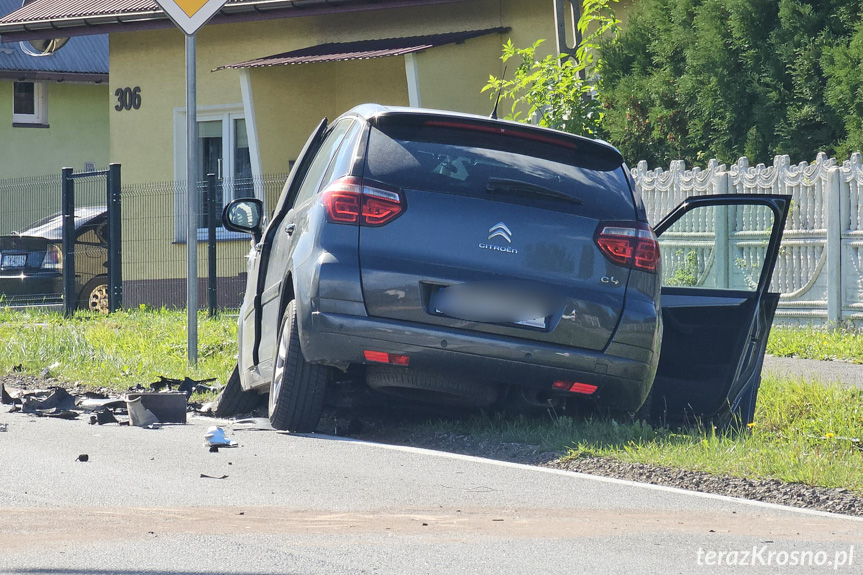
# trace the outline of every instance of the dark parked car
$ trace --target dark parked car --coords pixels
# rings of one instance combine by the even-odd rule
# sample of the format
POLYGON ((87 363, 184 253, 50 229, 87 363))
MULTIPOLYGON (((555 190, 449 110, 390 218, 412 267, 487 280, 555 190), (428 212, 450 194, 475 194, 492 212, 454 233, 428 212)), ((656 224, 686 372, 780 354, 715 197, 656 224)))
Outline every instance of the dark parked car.
MULTIPOLYGON (((62 303, 62 278, 63 262, 62 241, 62 214, 54 214, 36 222, 21 231, 0 237, 0 303, 11 306, 46 305, 62 303)), ((75 256, 76 288, 79 308, 107 313, 108 308, 106 211, 105 207, 82 207, 75 210, 75 256)))
POLYGON ((746 195, 692 197, 655 226, 656 236, 620 153, 606 143, 521 124, 455 113, 364 105, 328 124, 325 119, 310 137, 288 180, 265 230, 260 200, 240 199, 227 205, 223 217, 227 228, 252 233, 256 244, 250 255, 247 290, 240 315, 238 377, 233 377, 223 399, 236 402, 248 391, 269 392, 269 416, 275 428, 306 432, 316 428, 328 390, 340 372, 363 375, 369 387, 395 395, 444 404, 486 406, 496 403, 544 406, 570 398, 588 398, 602 410, 643 413, 669 422, 708 418, 721 425, 752 421, 766 339, 779 296, 767 291, 789 202, 788 196, 746 195))

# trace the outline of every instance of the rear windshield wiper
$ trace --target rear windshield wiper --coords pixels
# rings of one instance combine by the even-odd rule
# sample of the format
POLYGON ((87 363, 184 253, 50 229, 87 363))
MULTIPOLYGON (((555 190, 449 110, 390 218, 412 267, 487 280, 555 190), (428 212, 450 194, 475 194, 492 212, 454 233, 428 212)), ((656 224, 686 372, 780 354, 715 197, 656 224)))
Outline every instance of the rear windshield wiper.
POLYGON ((486 185, 486 190, 490 193, 498 193, 514 195, 537 195, 549 197, 579 205, 583 203, 581 199, 569 195, 563 192, 519 180, 499 178, 489 178, 486 185))

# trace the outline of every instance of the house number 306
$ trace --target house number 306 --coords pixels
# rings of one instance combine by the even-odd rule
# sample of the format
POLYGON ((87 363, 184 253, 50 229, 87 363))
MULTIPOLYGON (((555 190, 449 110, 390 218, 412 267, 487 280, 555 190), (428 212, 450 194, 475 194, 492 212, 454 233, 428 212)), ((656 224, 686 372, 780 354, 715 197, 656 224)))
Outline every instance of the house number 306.
POLYGON ((116 111, 139 109, 141 106, 141 88, 137 86, 133 88, 128 87, 124 88, 117 88, 114 93, 114 94, 117 99, 117 103, 114 107, 116 111))

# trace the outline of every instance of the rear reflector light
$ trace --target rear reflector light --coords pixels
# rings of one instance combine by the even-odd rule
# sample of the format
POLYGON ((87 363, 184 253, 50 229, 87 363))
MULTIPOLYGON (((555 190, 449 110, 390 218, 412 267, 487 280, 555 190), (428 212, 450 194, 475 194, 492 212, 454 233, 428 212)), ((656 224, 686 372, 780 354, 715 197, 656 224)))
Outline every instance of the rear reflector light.
POLYGON ((394 365, 405 366, 409 366, 409 356, 405 355, 369 350, 364 350, 364 356, 367 361, 379 363, 384 363, 394 365))
POLYGON ((396 191, 392 191, 369 185, 364 185, 361 179, 352 177, 345 177, 334 182, 323 191, 321 200, 326 212, 327 222, 377 227, 389 223, 405 212, 405 204, 400 194, 396 191))
POLYGON ((606 223, 598 225, 595 241, 605 257, 615 264, 634 269, 656 273, 660 256, 658 243, 655 235, 649 225, 643 222, 631 223, 606 223))
POLYGON ((579 382, 559 381, 554 381, 552 388, 559 390, 568 391, 574 393, 589 395, 594 393, 598 388, 598 386, 579 382))

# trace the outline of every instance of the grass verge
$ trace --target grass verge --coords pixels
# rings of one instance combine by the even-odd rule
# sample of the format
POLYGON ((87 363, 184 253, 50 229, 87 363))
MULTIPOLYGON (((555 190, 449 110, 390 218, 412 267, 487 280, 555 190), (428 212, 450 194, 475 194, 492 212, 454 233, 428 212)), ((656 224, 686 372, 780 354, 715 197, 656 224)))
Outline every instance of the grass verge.
POLYGON ((780 327, 774 326, 771 331, 766 352, 775 356, 822 360, 840 360, 863 364, 863 333, 858 329, 847 327, 836 329, 828 329, 812 327, 780 327))
POLYGON ((0 373, 16 372, 38 375, 47 367, 54 377, 93 386, 125 389, 138 383, 145 384, 158 380, 159 376, 175 378, 191 377, 197 380, 215 378, 224 383, 235 363, 237 340, 236 317, 223 316, 211 319, 201 314, 198 326, 198 364, 193 367, 188 364, 187 355, 186 315, 184 311, 160 310, 128 310, 105 316, 81 312, 68 319, 54 312, 26 311, 12 311, 0 308, 0 341, 4 342, 0 355, 0 373))
POLYGON ((719 433, 714 429, 692 429, 675 431, 665 428, 655 428, 642 422, 619 422, 601 419, 582 419, 563 417, 533 420, 496 417, 477 417, 463 420, 428 422, 427 429, 537 445, 540 451, 563 451, 565 460, 586 457, 610 457, 619 460, 753 479, 772 479, 823 487, 843 487, 863 496, 863 390, 769 377, 763 381, 759 396, 754 424, 748 432, 735 435, 719 433))

